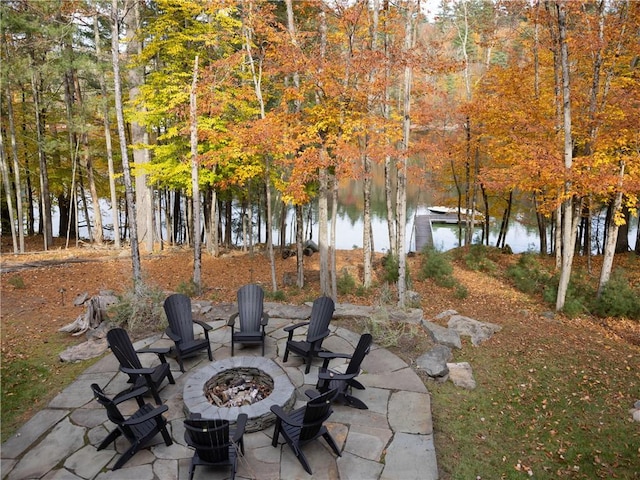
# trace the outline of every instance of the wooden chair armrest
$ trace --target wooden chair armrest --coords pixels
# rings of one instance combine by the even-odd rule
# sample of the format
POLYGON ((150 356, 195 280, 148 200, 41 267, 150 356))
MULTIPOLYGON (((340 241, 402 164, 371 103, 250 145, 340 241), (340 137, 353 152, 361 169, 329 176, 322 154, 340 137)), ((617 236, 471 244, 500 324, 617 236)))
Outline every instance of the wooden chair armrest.
POLYGON ((238 415, 236 422, 236 427, 231 440, 235 443, 239 442, 243 435, 245 430, 248 418, 247 414, 243 413, 238 415))
POLYGON ((127 400, 144 396, 148 391, 148 386, 142 386, 132 390, 122 392, 114 397, 112 401, 115 405, 117 405, 127 400))
POLYGON ((163 405, 155 408, 151 411, 144 415, 136 418, 130 418, 123 422, 124 425, 134 425, 142 423, 159 416, 168 410, 168 405, 163 405))
POLYGON ((206 333, 211 330, 212 330, 213 327, 212 327, 205 322, 200 320, 193 320, 193 322, 201 327, 202 327, 205 332, 206 333))
POLYGON ((155 368, 143 368, 139 369, 135 368, 123 367, 121 365, 120 370, 121 372, 132 375, 152 375, 155 370, 155 368))
POLYGON ((284 326, 284 331, 289 332, 291 332, 296 329, 303 326, 309 325, 310 322, 306 321, 308 322, 303 322, 292 325, 285 327, 284 326))

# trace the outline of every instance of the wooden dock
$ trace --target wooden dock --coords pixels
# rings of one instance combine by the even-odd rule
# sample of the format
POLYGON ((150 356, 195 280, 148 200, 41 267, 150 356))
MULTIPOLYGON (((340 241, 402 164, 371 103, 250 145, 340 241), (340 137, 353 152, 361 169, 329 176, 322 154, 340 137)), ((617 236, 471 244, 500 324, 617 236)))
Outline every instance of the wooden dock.
POLYGON ((415 252, 421 252, 426 247, 434 247, 433 230, 431 219, 434 215, 417 215, 414 221, 415 243, 415 252))
POLYGON ((440 214, 439 212, 434 214, 430 214, 416 215, 414 222, 415 244, 415 251, 420 252, 425 247, 434 247, 433 230, 433 224, 458 224, 459 222, 457 214, 453 213, 440 214))

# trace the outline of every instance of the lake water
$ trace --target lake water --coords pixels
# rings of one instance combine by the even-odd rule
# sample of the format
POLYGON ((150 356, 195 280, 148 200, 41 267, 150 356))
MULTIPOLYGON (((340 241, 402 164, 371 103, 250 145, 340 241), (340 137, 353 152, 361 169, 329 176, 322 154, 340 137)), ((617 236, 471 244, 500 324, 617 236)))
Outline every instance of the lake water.
MULTIPOLYGON (((340 204, 336 230, 336 249, 345 250, 363 247, 363 229, 362 212, 354 204, 350 207, 340 204)), ((511 248, 514 253, 538 252, 540 243, 537 228, 529 225, 512 218, 506 238, 506 242, 511 248)), ((459 246, 458 233, 458 226, 454 224, 433 224, 434 247, 440 251, 445 251, 459 246)), ((381 214, 374 214, 372 218, 373 246, 376 252, 386 252, 389 247, 388 232, 386 220, 381 214)), ((421 206, 411 210, 408 216, 406 236, 407 244, 406 251, 415 251, 414 219, 416 214, 420 215, 428 213, 427 207, 421 206)), ((495 247, 499 231, 499 220, 491 218, 490 223, 489 244, 495 247)), ((631 219, 631 225, 629 233, 629 243, 632 248, 635 244, 636 233, 638 226, 638 217, 631 219)), ((104 201, 100 203, 104 221, 109 222, 111 213, 108 202, 104 201)), ((317 207, 313 216, 315 222, 312 226, 312 240, 318 243, 317 207)), ((289 230, 295 223, 293 216, 293 209, 289 209, 287 223, 289 230)), ((474 244, 480 243, 482 233, 479 227, 474 233, 473 240, 474 244)), ((80 226, 80 238, 87 238, 88 234, 86 227, 80 226)), ((55 231, 59 216, 56 208, 53 215, 55 231)), ((112 235, 112 230, 105 230, 105 237, 109 239, 112 235)), ((295 240, 288 229, 287 237, 291 243, 295 240)), ((279 239, 279 232, 275 231, 273 239, 279 239)), ((279 221, 274 218, 274 225, 279 225, 279 221)), ((82 212, 79 211, 83 225, 82 212)), ((234 214, 240 214, 238 209, 234 214)))
MULTIPOLYGON (((516 220, 510 220, 506 241, 514 253, 539 252, 540 242, 537 227, 530 227, 516 220)), ((341 250, 355 248, 361 248, 363 244, 363 223, 361 217, 355 221, 346 215, 340 215, 337 221, 336 234, 336 248, 341 250)), ((433 224, 434 247, 441 252, 460 246, 458 235, 458 224, 433 224)), ((385 252, 389 247, 388 232, 386 220, 375 216, 372 221, 374 248, 376 252, 385 252)), ((406 234, 408 251, 415 251, 414 214, 408 221, 406 234)), ((489 245, 496 246, 499 231, 499 220, 491 218, 490 222, 489 245)), ((632 248, 635 244, 636 234, 638 226, 638 217, 631 219, 631 225, 629 233, 629 243, 632 248)), ((480 243, 482 236, 482 231, 478 228, 474 233, 473 243, 480 243)), ((426 208, 422 207, 418 210, 418 214, 426 213, 426 208)), ((317 241, 317 237, 313 240, 317 241)))

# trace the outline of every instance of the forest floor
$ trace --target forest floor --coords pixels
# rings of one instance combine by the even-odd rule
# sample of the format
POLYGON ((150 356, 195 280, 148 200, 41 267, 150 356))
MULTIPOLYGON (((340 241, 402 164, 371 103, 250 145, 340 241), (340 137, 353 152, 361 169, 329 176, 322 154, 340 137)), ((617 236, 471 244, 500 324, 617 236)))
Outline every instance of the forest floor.
MULTIPOLYGON (((84 310, 73 305, 74 297, 85 292, 92 296, 106 289, 122 293, 131 287, 132 262, 126 250, 120 252, 108 247, 99 248, 82 244, 68 248, 57 238, 53 248, 46 252, 41 251, 41 238, 29 239, 27 254, 12 254, 10 239, 2 237, 1 278, 2 441, 62 389, 68 376, 77 374, 87 365, 71 366, 60 363, 56 355, 67 347, 85 339, 57 331, 63 326, 75 320, 84 310), (36 397, 16 407, 11 406, 12 397, 18 400, 25 383, 40 382, 42 387, 36 397), (24 366, 37 357, 41 368, 26 373, 24 366), (20 408, 19 415, 6 416, 10 408, 20 408)), ((613 393, 621 407, 640 397, 640 375, 636 361, 640 358, 640 323, 622 319, 598 319, 588 316, 569 319, 556 314, 551 321, 547 312, 553 309, 539 298, 533 298, 515 290, 501 274, 518 256, 497 254, 492 258, 500 272, 487 273, 466 268, 461 261, 454 262, 454 276, 467 290, 467 296, 461 299, 451 290, 417 278, 420 267, 420 254, 410 258, 408 265, 412 280, 411 288, 420 294, 425 319, 431 319, 449 308, 480 321, 501 324, 503 331, 482 348, 492 349, 491 357, 498 358, 531 349, 544 348, 547 358, 559 357, 572 350, 577 365, 593 363, 592 352, 584 350, 587 345, 601 345, 598 355, 633 367, 630 391, 613 393)), ((234 302, 237 288, 249 282, 261 283, 267 292, 271 289, 271 271, 267 257, 262 253, 228 251, 215 258, 205 253, 202 257, 202 281, 204 291, 200 298, 216 302, 234 302)), ((169 248, 156 253, 142 255, 142 271, 145 282, 167 292, 176 291, 189 284, 193 271, 193 252, 180 248, 169 248)), ((319 295, 319 254, 305 257, 306 285, 303 289, 282 286, 285 275, 295 278, 296 258, 283 259, 276 254, 276 280, 286 302, 296 304, 312 300, 319 295)), ((375 264, 376 286, 364 292, 358 291, 339 296, 338 302, 371 305, 378 305, 391 294, 383 281, 382 254, 377 254, 375 264)), ((361 275, 362 250, 337 251, 337 272, 348 271, 355 276, 361 275)), ((626 269, 635 285, 640 285, 640 261, 635 254, 616 256, 616 265, 626 269)), ((423 353, 420 342, 403 342, 394 351, 410 363, 423 353)), ((598 276, 599 258, 591 259, 593 275, 598 276)), ((437 403, 433 407, 436 423, 451 413, 439 417, 437 403)), ((480 383, 483 375, 495 375, 500 373, 477 371, 480 383)), ((575 268, 586 267, 585 260, 577 258, 575 268)))

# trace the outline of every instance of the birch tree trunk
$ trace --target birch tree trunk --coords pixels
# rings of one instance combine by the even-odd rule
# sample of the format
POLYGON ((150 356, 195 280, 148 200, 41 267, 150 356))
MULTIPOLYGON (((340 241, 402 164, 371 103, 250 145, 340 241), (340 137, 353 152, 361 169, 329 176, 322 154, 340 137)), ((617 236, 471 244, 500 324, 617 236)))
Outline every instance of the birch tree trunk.
MULTIPOLYGON (((371 236, 371 188, 372 182, 371 178, 372 162, 367 150, 368 146, 368 133, 365 137, 365 151, 363 157, 364 178, 363 181, 363 286, 368 289, 372 283, 372 258, 373 256, 371 236)), ((379 7, 379 0, 374 0, 372 6, 372 22, 370 47, 373 52, 378 51, 377 35, 378 37, 379 7)), ((374 67, 369 73, 368 83, 370 87, 373 85, 377 74, 374 67)), ((367 99, 368 106, 368 110, 371 111, 373 107, 373 98, 370 94, 367 99)))
MULTIPOLYGON (((406 297, 406 239, 407 193, 407 171, 410 139, 411 111, 412 66, 409 61, 404 68, 403 91, 403 133, 402 156, 398 170, 397 199, 397 225, 398 273, 398 306, 404 309, 406 297)), ((415 5, 406 10, 405 38, 404 47, 405 53, 409 53, 413 45, 413 17, 415 5)))
POLYGON ((622 186, 624 175, 625 165, 624 161, 620 164, 619 181, 618 185, 620 189, 616 194, 612 210, 612 214, 606 227, 607 229, 603 260, 600 276, 597 294, 598 299, 600 297, 606 285, 610 278, 614 259, 618 234, 618 214, 620 213, 622 204, 622 186))
POLYGON ((13 207, 13 190, 11 186, 9 175, 6 152, 4 146, 4 136, 0 128, 0 169, 2 176, 2 180, 4 188, 9 216, 9 220, 12 238, 13 248, 14 253, 18 253, 18 244, 16 230, 16 218, 13 207))
MULTIPOLYGON (((318 175, 319 185, 318 210, 319 214, 318 220, 319 224, 319 238, 320 288, 322 295, 331 296, 329 273, 328 240, 328 173, 326 167, 325 168, 327 151, 324 147, 319 150, 320 160, 320 166, 318 175)), ((322 9, 319 13, 319 25, 321 41, 320 52, 321 61, 325 61, 327 38, 326 14, 322 9)), ((319 92, 318 95, 317 101, 319 101, 319 92)))
POLYGON ((7 111, 11 148, 11 154, 13 162, 14 177, 16 206, 17 227, 18 235, 18 251, 23 254, 25 250, 24 228, 22 204, 23 200, 20 167, 18 159, 18 152, 16 138, 16 133, 14 120, 12 98, 10 89, 7 85, 7 111))
POLYGON ((572 165, 573 146, 572 131, 571 101, 570 97, 571 89, 569 70, 566 17, 565 2, 557 2, 560 56, 562 76, 562 83, 564 142, 564 161, 565 177, 563 199, 561 208, 562 214, 561 224, 562 228, 562 251, 561 255, 562 263, 556 301, 556 310, 560 311, 564 308, 571 272, 574 251, 573 246, 575 237, 573 226, 573 197, 571 193, 572 187, 570 176, 572 165))
MULTIPOLYGON (((273 243, 273 230, 272 207, 270 181, 270 160, 268 154, 265 157, 265 170, 264 175, 266 203, 267 243, 267 250, 270 264, 272 287, 272 291, 276 292, 278 288, 277 284, 273 243)), ((262 57, 257 66, 252 51, 249 27, 245 23, 244 30, 244 47, 246 51, 254 86, 254 90, 259 104, 260 112, 260 118, 264 119, 266 115, 263 95, 262 92, 262 57)))
MULTIPOLYGON (((303 288, 304 284, 304 264, 303 243, 304 239, 303 230, 304 226, 302 205, 296 205, 296 233, 297 269, 296 284, 298 288, 303 288)), ((297 35, 295 28, 294 14, 292 0, 285 0, 287 15, 287 27, 293 46, 298 47, 297 35)), ((296 70, 293 75, 293 80, 296 90, 299 90, 300 82, 299 74, 296 70)), ((294 113, 299 113, 301 109, 301 101, 297 98, 294 103, 294 113)))
MULTIPOLYGON (((104 116, 103 120, 106 152, 107 156, 110 194, 110 199, 111 203, 114 243, 116 250, 121 248, 120 234, 119 215, 115 178, 115 173, 113 157, 113 149, 111 135, 111 129, 109 115, 109 106, 108 95, 104 75, 99 74, 98 77, 102 99, 103 114, 104 116)), ((98 16, 98 11, 96 10, 94 18, 94 39, 96 51, 96 56, 100 64, 102 58, 101 45, 99 33, 98 16)))
POLYGON ((199 182, 198 141, 197 98, 196 93, 198 74, 198 55, 196 55, 194 62, 193 75, 190 94, 190 143, 191 165, 192 192, 193 214, 193 228, 194 260, 193 281, 198 295, 202 292, 201 279, 201 212, 199 182))
POLYGON ((34 102, 36 130, 36 138, 38 147, 39 174, 40 188, 40 217, 43 229, 42 231, 44 244, 42 248, 46 251, 53 245, 53 234, 51 214, 51 201, 46 156, 44 150, 44 142, 43 123, 40 98, 40 93, 38 85, 40 83, 34 66, 32 64, 32 87, 34 102))
POLYGON ((332 200, 331 221, 330 258, 331 269, 330 272, 330 278, 332 298, 336 303, 338 296, 337 287, 336 254, 336 238, 337 218, 339 185, 336 176, 332 175, 332 200))
POLYGON ((140 257, 136 224, 136 219, 137 215, 128 156, 122 100, 122 93, 120 76, 119 57, 119 29, 118 0, 112 0, 112 43, 111 47, 112 51, 112 61, 114 76, 114 90, 117 122, 123 169, 128 214, 130 225, 130 242, 134 288, 137 293, 140 293, 142 286, 141 262, 140 257))
MULTIPOLYGON (((328 178, 327 169, 323 167, 319 171, 319 193, 318 200, 319 244, 320 268, 320 290, 322 295, 331 296, 331 290, 329 280, 328 238, 328 178)), ((321 155, 325 156, 324 150, 321 150, 321 155)))
MULTIPOLYGON (((395 206, 393 190, 393 179, 395 175, 394 163, 389 155, 386 155, 384 166, 384 181, 387 223, 389 239, 389 255, 393 258, 397 257, 398 253, 397 248, 397 243, 395 206)), ((385 120, 389 120, 391 116, 390 109, 390 101, 391 97, 389 84, 391 80, 391 50, 389 44, 391 40, 387 28, 384 28, 384 43, 385 71, 383 110, 382 114, 385 120)), ((389 2, 384 2, 384 18, 386 23, 389 13, 389 2)))
MULTIPOLYGON (((98 245, 102 245, 104 236, 102 215, 95 180, 93 165, 90 153, 88 133, 82 132, 81 139, 83 146, 83 151, 82 156, 84 167, 87 173, 87 180, 94 210, 94 224, 92 232, 93 241, 98 245)), ((81 91, 76 72, 72 71, 73 88, 75 92, 75 98, 83 115, 85 119, 84 110, 85 108, 81 91)), ((87 223, 89 226, 89 218, 87 215, 87 223)))

